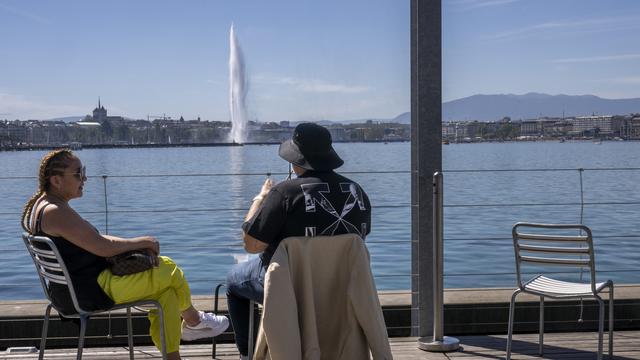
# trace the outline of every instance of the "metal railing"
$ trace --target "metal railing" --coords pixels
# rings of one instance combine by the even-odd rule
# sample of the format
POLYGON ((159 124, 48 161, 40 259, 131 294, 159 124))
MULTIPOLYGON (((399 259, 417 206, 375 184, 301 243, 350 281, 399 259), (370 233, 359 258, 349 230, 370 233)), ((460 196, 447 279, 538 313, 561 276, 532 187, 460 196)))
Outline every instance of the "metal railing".
MULTIPOLYGON (((445 197, 444 210, 463 208, 467 209, 482 208, 502 209, 523 208, 537 208, 569 207, 578 212, 576 220, 582 224, 586 207, 640 205, 640 198, 622 201, 613 201, 607 200, 589 201, 585 200, 585 190, 584 173, 589 172, 640 172, 640 168, 565 168, 533 169, 485 169, 443 170, 445 177, 461 174, 538 173, 576 173, 579 194, 575 201, 549 201, 523 202, 517 201, 507 202, 501 201, 477 203, 471 202, 447 202, 448 194, 457 190, 445 187, 445 197)), ((235 177, 241 176, 254 177, 264 177, 264 172, 255 173, 176 174, 114 175, 98 175, 90 178, 102 181, 102 210, 82 211, 83 214, 102 214, 104 218, 103 231, 109 234, 111 222, 110 216, 117 214, 191 213, 246 212, 249 207, 225 207, 195 208, 181 207, 158 209, 109 209, 109 184, 119 179, 136 178, 235 177)), ((512 241, 507 228, 503 229, 504 237, 474 232, 464 236, 447 236, 445 224, 445 244, 460 242, 498 243, 512 241)), ((610 233, 598 234, 598 229, 594 228, 598 243, 623 239, 637 239, 636 233, 610 233)), ((449 277, 513 275, 514 271, 502 272, 480 272, 476 271, 462 272, 445 271, 444 276, 449 277)), ((343 173, 348 176, 359 175, 409 175, 409 171, 359 171, 343 173)), ((205 245, 211 249, 241 249, 242 243, 235 241, 205 245)), ((407 245, 408 241, 392 239, 372 239, 367 241, 368 244, 407 245)), ((374 210, 409 208, 409 203, 377 205, 373 203, 374 210)), ((203 247, 202 245, 172 244, 162 247, 169 250, 185 250, 203 247)), ((626 268, 604 269, 598 273, 640 272, 640 268, 626 268)), ((379 273, 376 277, 402 277, 413 275, 405 273, 379 273)), ((24 249, 0 245, 0 252, 22 252, 24 249)), ((33 179, 35 177, 20 176, 2 176, 0 180, 33 179)), ((16 212, 0 211, 0 216, 15 216, 16 212)), ((272 176, 286 176, 286 172, 275 172, 272 176)), ((387 254, 378 254, 382 258, 387 254)), ((445 223, 447 223, 447 218, 445 213, 445 223)), ((7 284, 0 284, 1 288, 7 284)), ((21 284, 8 284, 16 286, 21 284)))
MULTIPOLYGON (((585 174, 590 172, 594 173, 615 172, 629 174, 631 171, 640 175, 640 168, 632 167, 611 167, 609 168, 558 168, 536 169, 501 169, 447 170, 443 171, 444 175, 497 173, 574 173, 578 187, 577 198, 573 201, 499 202, 479 203, 457 202, 445 202, 443 206, 446 209, 467 208, 465 209, 480 208, 505 209, 504 212, 511 211, 515 208, 568 208, 576 212, 576 217, 571 221, 564 221, 583 224, 585 220, 585 208, 631 206, 640 205, 640 198, 621 201, 600 200, 590 201, 585 200, 585 196, 588 192, 585 182, 585 174)), ((444 236, 444 242, 450 244, 456 242, 477 242, 498 244, 504 242, 511 246, 512 239, 506 226, 503 232, 506 236, 489 236, 481 234, 473 236, 444 236)), ((598 226, 594 226, 594 236, 598 244, 613 242, 620 239, 635 239, 639 237, 636 231, 629 232, 603 233, 598 226)), ((444 277, 493 276, 515 275, 515 271, 499 272, 484 272, 470 271, 468 272, 445 272, 444 277)), ((605 268, 599 266, 598 274, 640 273, 640 267, 605 268)), ((640 194, 640 183, 636 183, 636 188, 627 190, 631 194, 640 194)), ((572 271, 554 271, 555 274, 572 274, 572 271)), ((598 186, 605 186, 614 182, 599 183, 598 186)), ((450 193, 453 189, 447 189, 445 184, 445 194, 450 193)), ((640 215, 640 207, 635 212, 640 215)), ((636 282, 640 283, 640 276, 636 282)), ((522 274, 533 275, 526 272, 522 274)))
MULTIPOLYGON (((498 176, 518 174, 544 174, 546 178, 570 175, 575 183, 575 194, 564 199, 548 199, 520 201, 516 197, 500 198, 479 202, 469 201, 470 197, 451 196, 460 190, 454 186, 455 181, 445 181, 444 219, 445 227, 445 249, 457 244, 475 246, 511 246, 510 225, 500 229, 491 229, 483 233, 470 229, 449 234, 447 223, 454 219, 447 216, 447 211, 496 211, 510 214, 516 209, 534 209, 542 212, 554 208, 570 211, 578 222, 585 221, 585 213, 594 208, 613 208, 640 205, 640 198, 632 196, 621 199, 611 199, 589 196, 594 191, 584 177, 593 174, 607 174, 611 176, 639 174, 640 168, 578 168, 534 169, 452 169, 443 171, 445 178, 485 175, 498 176)), ((103 230, 108 233, 114 223, 114 215, 167 213, 175 214, 222 213, 238 212, 243 216, 250 206, 244 206, 190 208, 186 206, 158 209, 126 209, 110 206, 114 186, 120 179, 165 178, 265 177, 265 172, 250 173, 182 174, 112 175, 92 176, 91 180, 100 180, 102 190, 101 209, 92 209, 81 213, 103 216, 103 230)), ((406 251, 406 268, 410 269, 410 253, 409 227, 406 228, 407 239, 377 238, 373 236, 366 240, 370 248, 387 247, 385 251, 372 252, 372 262, 398 261, 399 252, 406 251)), ((477 268, 445 269, 444 280, 454 282, 459 278, 477 278, 478 287, 491 287, 483 284, 483 278, 501 276, 506 278, 516 276, 511 252, 504 260, 508 265, 505 270, 481 271, 477 268)), ((598 243, 633 241, 638 237, 633 231, 600 231, 595 225, 594 236, 598 243)), ((404 281, 408 284, 411 276, 416 276, 409 271, 395 271, 375 271, 376 281, 404 281)), ((207 244, 206 248, 221 254, 243 252, 241 241, 224 241, 213 244, 207 244)), ((607 266, 598 265, 598 273, 615 275, 640 273, 638 266, 607 266)), ((409 184, 409 171, 342 172, 348 176, 369 176, 373 175, 404 176, 409 184)), ((410 203, 382 203, 377 206, 374 200, 373 205, 375 213, 405 209, 409 212, 410 203)), ((164 245, 163 250, 176 252, 200 249, 204 246, 177 243, 164 245)), ((211 287, 218 282, 223 282, 222 278, 195 278, 188 280, 192 283, 203 283, 211 287)), ((0 246, 0 253, 25 252, 22 247, 0 246)), ((2 282, 0 288, 19 288, 34 285, 21 283, 6 283, 2 282)), ((8 216, 17 219, 16 211, 0 211, 0 217, 8 216)), ((32 180, 36 177, 5 177, 0 180, 32 180)), ((384 292, 388 294, 408 294, 409 290, 400 289, 384 292)), ((454 260, 459 254, 446 253, 445 264, 454 260)), ((286 172, 275 172, 272 176, 287 176, 286 172)), ((640 193, 635 189, 626 189, 631 193, 640 193)), ((516 283, 512 281, 504 285, 509 287, 516 283)), ((633 209, 633 213, 640 214, 640 210, 633 209)), ((597 254, 597 261, 603 259, 597 254)), ((572 272, 558 271, 559 274, 572 272)), ((405 221, 410 224, 409 216, 405 221)), ((536 220, 529 218, 521 220, 536 220)))
MULTIPOLYGON (((477 203, 471 202, 447 202, 448 195, 457 190, 445 187, 445 197, 444 210, 463 208, 467 209, 482 208, 500 209, 525 208, 540 208, 569 207, 578 212, 576 220, 581 223, 584 221, 584 212, 587 207, 640 205, 640 198, 636 200, 614 201, 607 200, 591 201, 585 200, 585 187, 584 176, 585 172, 640 172, 640 168, 560 168, 538 169, 455 169, 442 171, 446 177, 461 174, 540 173, 576 173, 579 194, 575 201, 551 201, 521 202, 517 201, 507 202, 501 201, 477 203)), ((255 173, 177 174, 113 175, 102 175, 89 177, 102 182, 102 210, 82 211, 83 214, 102 214, 104 218, 103 231, 109 234, 111 222, 110 216, 117 214, 191 213, 246 212, 249 207, 225 207, 195 208, 181 207, 158 209, 109 209, 109 184, 119 179, 138 178, 236 177, 240 176, 255 177, 264 177, 264 172, 255 173)), ((498 243, 512 241, 507 228, 503 229, 504 237, 474 232, 466 236, 447 236, 445 224, 445 244, 464 242, 498 243)), ((514 275, 514 271, 502 272, 480 272, 476 271, 462 272, 445 271, 444 277, 514 275)), ((604 242, 622 239, 634 239, 638 236, 634 233, 609 233, 599 234, 595 227, 597 242, 604 242)), ((409 175, 409 171, 359 171, 355 172, 344 172, 346 176, 361 175, 409 175)), ((241 249, 241 243, 236 241, 208 244, 205 248, 216 249, 241 249)), ((368 244, 400 245, 409 243, 408 241, 392 239, 372 239, 367 241, 368 244)), ((377 205, 374 202, 373 207, 376 211, 386 209, 409 208, 409 203, 377 205)), ((202 245, 172 244, 162 247, 169 250, 185 250, 203 247, 202 245)), ((628 268, 604 269, 598 273, 640 272, 640 268, 628 268)), ((376 277, 402 277, 413 275, 405 273, 379 273, 376 277)), ((2 176, 0 180, 33 179, 35 177, 20 176, 2 176)), ((22 251, 23 249, 14 247, 0 246, 0 252, 22 251)), ((17 212, 0 211, 0 216, 15 216, 17 212)), ((286 172, 274 172, 272 176, 287 176, 286 172)), ((383 259, 385 254, 377 255, 383 259)), ((9 284, 17 287, 21 284, 9 284)), ((447 223, 447 218, 445 213, 445 223, 447 223)), ((1 288, 7 284, 0 284, 1 288)))
MULTIPOLYGON (((117 215, 140 214, 147 214, 151 215, 160 213, 169 214, 212 213, 228 213, 235 212, 243 215, 248 211, 250 202, 246 201, 247 206, 239 207, 217 207, 189 208, 187 204, 173 208, 131 209, 126 209, 110 206, 113 194, 112 185, 120 179, 177 178, 209 178, 232 177, 265 177, 265 175, 277 177, 285 177, 289 172, 254 172, 250 173, 209 173, 187 174, 150 174, 138 175, 124 174, 87 176, 89 181, 99 180, 102 192, 99 201, 102 205, 100 210, 95 209, 79 211, 82 216, 93 215, 102 216, 103 222, 100 227, 104 234, 109 234, 113 229, 113 218, 117 215)), ((244 253, 243 243, 239 240, 195 245, 181 243, 161 244, 163 252, 175 252, 193 250, 216 250, 216 256, 225 256, 231 254, 244 253)), ((348 176, 368 175, 388 175, 409 174, 409 171, 353 171, 351 172, 340 172, 348 176)), ((192 284, 204 283, 212 286, 225 280, 224 277, 200 279, 191 270, 189 281, 192 284)), ((371 246, 381 244, 385 246, 408 245, 410 241, 378 239, 368 239, 367 243, 371 246)), ((375 278, 380 279, 409 278, 410 273, 377 273, 375 278)), ((409 202, 401 204, 393 204, 373 205, 374 210, 404 208, 409 209, 409 202)), ((31 287, 35 284, 25 283, 10 283, 0 282, 0 291, 4 288, 22 288, 31 287)), ((0 253, 23 253, 25 249, 21 247, 0 245, 0 253)), ((37 180, 35 176, 0 176, 0 180, 37 180)), ((0 211, 0 218, 5 216, 16 217, 16 211, 0 211)), ((396 255, 382 254, 373 255, 379 259, 396 255)), ((386 294, 393 294, 404 293, 404 291, 387 291, 386 294)), ((258 186, 246 195, 248 196, 259 190, 258 186)), ((226 272, 218 272, 218 275, 224 276, 226 272)), ((239 223, 237 229, 241 228, 239 223)), ((209 270, 203 272, 208 273, 209 270)))

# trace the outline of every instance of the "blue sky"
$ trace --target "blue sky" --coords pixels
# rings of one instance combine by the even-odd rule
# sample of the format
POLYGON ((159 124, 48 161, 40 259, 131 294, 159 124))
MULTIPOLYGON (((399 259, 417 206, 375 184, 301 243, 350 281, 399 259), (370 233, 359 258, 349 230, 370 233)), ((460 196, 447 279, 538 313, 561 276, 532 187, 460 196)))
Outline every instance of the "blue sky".
POLYGON ((537 92, 574 95, 591 94, 607 98, 627 98, 640 97, 640 1, 628 0, 445 0, 443 8, 443 97, 444 101, 479 93, 489 94, 537 92))
MULTIPOLYGON (((87 114, 94 108, 99 95, 110 114, 139 118, 155 115, 228 121, 228 31, 233 22, 245 56, 249 81, 248 105, 250 118, 258 121, 390 118, 410 109, 409 0, 188 0, 184 1, 136 0, 87 1, 83 0, 0 0, 0 119, 38 119, 87 114)), ((640 0, 443 0, 443 97, 445 101, 476 94, 541 92, 553 94, 591 94, 611 98, 640 97, 640 0)))

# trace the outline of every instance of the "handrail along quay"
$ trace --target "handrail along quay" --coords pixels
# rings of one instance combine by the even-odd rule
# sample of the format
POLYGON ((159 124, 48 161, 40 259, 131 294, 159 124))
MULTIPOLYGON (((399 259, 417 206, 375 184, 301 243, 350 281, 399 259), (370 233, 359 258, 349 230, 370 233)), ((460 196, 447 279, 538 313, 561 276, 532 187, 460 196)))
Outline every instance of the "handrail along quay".
MULTIPOLYGON (((515 274, 510 227, 516 221, 583 223, 591 227, 594 233, 598 278, 613 278, 616 285, 640 283, 640 271, 634 258, 637 252, 628 250, 637 245, 637 232, 633 227, 640 213, 640 181, 617 181, 622 178, 640 178, 640 168, 551 168, 541 169, 444 169, 445 272, 445 331, 449 334, 469 333, 482 328, 504 333, 507 312, 502 305, 485 305, 485 310, 492 308, 505 314, 504 318, 478 317, 472 322, 469 313, 478 307, 468 300, 484 288, 515 288, 515 274), (450 304, 454 297, 461 298, 454 306, 450 304), (474 288, 465 291, 459 288, 474 288)), ((225 272, 208 270, 201 265, 225 261, 229 267, 244 252, 238 230, 253 198, 267 172, 234 173, 170 174, 118 174, 90 176, 85 193, 92 198, 78 201, 78 211, 105 232, 132 236, 147 232, 160 238, 163 252, 175 258, 183 267, 193 288, 210 289, 224 280, 225 272), (145 199, 137 199, 143 207, 128 204, 132 194, 128 187, 145 189, 148 198, 150 185, 158 186, 158 195, 186 192, 175 198, 181 201, 170 203, 154 202, 147 207, 145 199), (171 229, 174 219, 186 219, 198 217, 196 233, 189 241, 162 242, 169 235, 180 239, 180 229, 171 229), (188 199, 213 198, 216 188, 207 185, 220 181, 227 182, 229 187, 238 186, 242 194, 224 194, 228 200, 195 205, 188 199), (214 242, 210 241, 212 232, 229 232, 228 236, 214 242), (142 226, 132 218, 146 218, 142 226), (202 262, 189 262, 191 257, 202 262), (184 263, 179 254, 186 254, 184 263)), ((341 173, 359 182, 370 195, 374 215, 371 234, 367 239, 376 281, 382 296, 401 297, 410 294, 411 266, 410 203, 407 191, 410 181, 410 171, 346 171, 341 173), (395 184, 399 198, 390 198, 375 188, 377 182, 395 184)), ((0 213, 0 234, 8 240, 0 248, 0 259, 25 256, 25 268, 32 280, 12 282, 3 277, 0 283, 0 293, 37 287, 37 279, 27 260, 25 251, 18 243, 20 208, 5 208, 0 213)), ((0 184, 15 181, 28 183, 21 198, 26 200, 35 188, 36 177, 31 176, 0 176, 0 184)), ((558 329, 577 321, 576 317, 547 321, 558 329)), ((390 324, 390 330, 405 334, 411 327, 410 323, 400 325, 390 324)), ((617 312, 616 322, 638 323, 638 317, 619 317, 617 312)), ((288 172, 272 172, 271 177, 284 179, 288 172)), ((640 300, 632 298, 624 306, 640 305, 640 300)), ((403 309, 408 320, 413 307, 407 305, 403 309)), ((577 275, 564 269, 557 269, 556 274, 577 275)), ((552 316, 554 304, 548 304, 547 316, 552 316)), ((531 322, 534 329, 537 316, 531 322)))

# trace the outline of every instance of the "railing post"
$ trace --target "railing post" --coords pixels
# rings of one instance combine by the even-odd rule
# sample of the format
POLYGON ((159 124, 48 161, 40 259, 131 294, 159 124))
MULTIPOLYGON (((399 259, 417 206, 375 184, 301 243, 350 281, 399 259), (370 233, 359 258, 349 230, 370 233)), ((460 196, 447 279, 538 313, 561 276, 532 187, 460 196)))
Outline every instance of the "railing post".
POLYGON ((580 219, 579 223, 583 225, 584 215, 584 197, 583 176, 584 170, 583 168, 579 168, 578 170, 579 174, 580 186, 580 219))
POLYGON ((103 183, 104 195, 104 199, 105 219, 105 234, 109 234, 109 226, 108 209, 108 205, 107 184, 107 175, 102 175, 103 183))
POLYGON ((432 273, 433 257, 433 230, 432 177, 435 171, 440 171, 442 163, 442 129, 441 42, 441 0, 411 0, 411 6, 411 187, 411 195, 412 307, 411 317, 412 336, 426 337, 430 335, 433 328, 433 280, 432 273))
POLYGON ((443 281, 444 259, 444 250, 443 237, 444 229, 443 198, 444 192, 442 172, 436 172, 433 176, 433 252, 434 256, 433 267, 433 282, 434 286, 433 300, 434 306, 433 313, 434 325, 432 342, 428 342, 428 338, 424 337, 418 340, 420 349, 428 351, 439 352, 445 352, 457 350, 459 347, 459 339, 444 336, 444 319, 443 315, 444 309, 444 285, 443 281))

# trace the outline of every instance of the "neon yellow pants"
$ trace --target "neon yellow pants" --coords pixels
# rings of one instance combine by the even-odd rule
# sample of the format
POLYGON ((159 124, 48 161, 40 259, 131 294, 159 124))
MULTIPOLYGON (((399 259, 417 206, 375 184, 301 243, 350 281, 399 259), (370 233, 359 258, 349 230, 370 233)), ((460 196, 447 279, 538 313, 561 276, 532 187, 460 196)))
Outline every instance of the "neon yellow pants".
MULTIPOLYGON (((181 313, 192 305, 190 289, 181 269, 168 257, 160 256, 159 261, 159 266, 143 272, 122 276, 114 276, 109 269, 102 271, 98 278, 98 283, 108 296, 117 304, 146 299, 157 300, 163 308, 167 353, 179 351, 181 332, 181 313)), ((161 350, 160 323, 156 308, 148 312, 148 316, 150 323, 150 335, 156 347, 161 350)))

